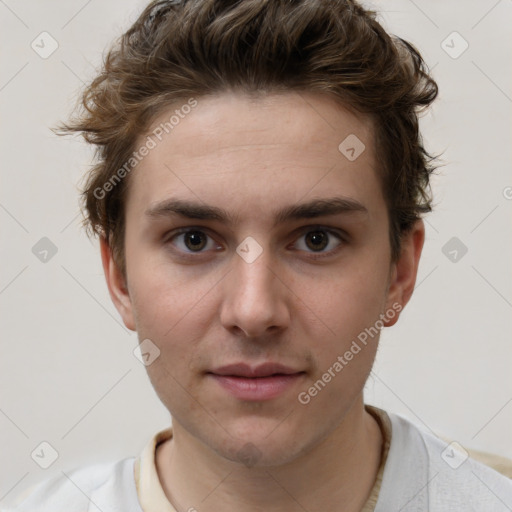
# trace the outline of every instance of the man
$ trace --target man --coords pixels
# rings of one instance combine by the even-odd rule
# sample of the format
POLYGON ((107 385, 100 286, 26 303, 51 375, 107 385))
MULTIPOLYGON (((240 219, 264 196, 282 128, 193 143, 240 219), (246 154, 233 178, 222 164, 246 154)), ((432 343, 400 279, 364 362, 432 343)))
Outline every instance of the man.
POLYGON ((352 1, 293 0, 221 2, 217 0, 153 1, 108 55, 103 70, 84 93, 82 114, 65 128, 80 133, 101 151, 83 193, 90 230, 100 236, 102 260, 110 295, 126 326, 138 333, 151 382, 173 419, 172 427, 155 435, 140 457, 84 468, 41 484, 16 510, 249 511, 394 511, 511 510, 512 483, 494 470, 464 456, 399 416, 364 404, 363 389, 374 362, 381 329, 395 324, 412 295, 424 239, 423 213, 430 211, 429 176, 435 166, 418 133, 418 108, 428 106, 437 96, 437 85, 427 73, 420 54, 408 43, 385 33, 372 14, 352 1))

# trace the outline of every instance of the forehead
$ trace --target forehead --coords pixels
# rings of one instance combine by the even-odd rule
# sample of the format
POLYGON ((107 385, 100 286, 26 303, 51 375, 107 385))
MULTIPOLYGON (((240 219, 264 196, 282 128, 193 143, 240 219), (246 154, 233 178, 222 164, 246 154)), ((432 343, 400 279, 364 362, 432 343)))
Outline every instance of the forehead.
POLYGON ((259 143, 266 145, 266 149, 287 144, 291 147, 302 147, 302 142, 308 142, 307 148, 309 152, 316 150, 320 152, 334 148, 350 134, 356 135, 368 145, 373 146, 373 126, 370 116, 354 113, 325 95, 302 92, 290 92, 251 96, 241 93, 226 92, 216 95, 198 98, 197 105, 192 109, 188 109, 186 99, 166 109, 155 119, 147 133, 149 136, 156 128, 168 126, 164 137, 173 147, 174 156, 184 155, 194 158, 213 151, 221 152, 225 149, 233 150, 237 145, 243 151, 246 146, 255 146, 259 143), (190 142, 201 139, 201 145, 191 145, 190 142), (218 146, 221 138, 226 146, 218 146))
POLYGON ((128 202, 140 211, 171 197, 190 199, 220 206, 228 204, 253 216, 268 210, 269 203, 289 204, 316 196, 346 196, 360 202, 376 202, 382 198, 379 182, 376 176, 372 121, 369 117, 356 115, 324 95, 291 92, 255 97, 232 93, 226 93, 196 99, 197 103, 193 108, 180 108, 187 104, 186 100, 162 111, 145 134, 139 140, 140 145, 150 137, 156 144, 138 165, 131 178, 128 202))

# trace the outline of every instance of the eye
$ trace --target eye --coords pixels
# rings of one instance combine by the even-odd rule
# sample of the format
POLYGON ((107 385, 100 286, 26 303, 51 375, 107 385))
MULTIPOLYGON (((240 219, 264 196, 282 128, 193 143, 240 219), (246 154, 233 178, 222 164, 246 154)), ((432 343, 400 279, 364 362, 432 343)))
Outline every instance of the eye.
MULTIPOLYGON (((294 245, 295 249, 309 253, 310 257, 314 259, 330 256, 338 251, 345 241, 342 235, 331 229, 320 227, 309 227, 307 231, 302 234, 294 245)), ((181 254, 185 257, 195 254, 204 254, 210 251, 222 249, 215 241, 204 229, 191 227, 189 228, 182 228, 175 231, 168 237, 165 243, 173 246, 173 250, 181 254)))
POLYGON ((328 255, 337 251, 344 241, 341 235, 331 230, 319 227, 320 228, 310 229, 301 236, 299 240, 304 239, 303 243, 298 242, 294 245, 298 250, 302 250, 307 252, 318 253, 328 255))
POLYGON ((203 231, 195 228, 191 228, 187 229, 181 229, 168 239, 168 242, 171 243, 179 249, 177 250, 187 253, 201 253, 213 249, 217 246, 211 237, 203 231))

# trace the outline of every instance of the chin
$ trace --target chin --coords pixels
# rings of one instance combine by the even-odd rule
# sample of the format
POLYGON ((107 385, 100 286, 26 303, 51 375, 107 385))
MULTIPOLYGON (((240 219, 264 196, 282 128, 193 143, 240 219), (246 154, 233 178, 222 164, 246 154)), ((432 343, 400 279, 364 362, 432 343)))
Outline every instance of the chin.
MULTIPOLYGON (((255 427, 253 419, 253 427, 244 429, 244 435, 227 435, 219 445, 215 440, 210 440, 210 447, 225 459, 242 464, 247 467, 263 467, 280 466, 291 462, 308 448, 298 446, 297 440, 298 438, 305 444, 304 434, 300 435, 296 432, 290 432, 285 425, 273 422, 272 426, 268 425, 263 428, 255 427)), ((233 433, 233 428, 226 428, 228 432, 233 433)))
POLYGON ((254 443, 249 441, 244 443, 239 443, 228 450, 219 451, 218 454, 229 460, 243 465, 248 468, 254 468, 275 467, 284 465, 293 461, 299 455, 292 452, 290 446, 281 443, 279 447, 273 446, 267 446, 271 443, 254 443))

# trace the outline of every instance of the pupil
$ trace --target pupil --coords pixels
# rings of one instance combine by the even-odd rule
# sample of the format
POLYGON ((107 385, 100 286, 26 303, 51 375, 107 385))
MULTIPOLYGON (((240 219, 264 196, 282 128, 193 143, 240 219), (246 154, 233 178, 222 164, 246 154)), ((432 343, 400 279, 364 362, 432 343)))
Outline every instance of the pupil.
POLYGON ((313 245, 321 245, 321 247, 313 247, 311 248, 318 249, 324 249, 327 243, 327 238, 323 232, 314 232, 309 235, 308 234, 308 239, 311 240, 313 245))
POLYGON ((204 247, 204 238, 202 241, 202 234, 199 232, 189 232, 191 233, 187 233, 186 240, 186 244, 189 249, 200 249, 204 247))

